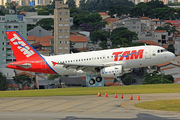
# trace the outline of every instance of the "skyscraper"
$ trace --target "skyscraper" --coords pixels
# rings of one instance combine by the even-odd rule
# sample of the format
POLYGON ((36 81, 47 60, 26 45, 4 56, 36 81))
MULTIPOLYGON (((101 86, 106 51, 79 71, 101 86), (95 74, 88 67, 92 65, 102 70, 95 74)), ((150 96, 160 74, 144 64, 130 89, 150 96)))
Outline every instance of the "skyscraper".
POLYGON ((55 1, 54 18, 54 53, 55 55, 62 54, 68 54, 70 51, 70 39, 69 41, 70 35, 70 10, 68 9, 68 5, 66 4, 64 4, 63 0, 59 0, 61 1, 55 1))

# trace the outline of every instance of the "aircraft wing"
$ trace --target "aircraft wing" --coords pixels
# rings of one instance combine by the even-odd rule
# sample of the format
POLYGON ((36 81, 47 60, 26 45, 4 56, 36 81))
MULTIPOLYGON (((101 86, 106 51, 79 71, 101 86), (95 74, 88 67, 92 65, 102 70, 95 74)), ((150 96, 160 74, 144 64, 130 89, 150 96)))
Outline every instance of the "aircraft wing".
POLYGON ((93 70, 98 67, 104 67, 104 65, 101 65, 97 64, 99 65, 92 64, 94 65, 88 64, 89 65, 85 64, 74 64, 62 63, 58 63, 56 64, 63 65, 64 68, 69 69, 73 69, 86 71, 93 70))
POLYGON ((108 66, 122 65, 122 62, 121 64, 116 62, 101 64, 78 64, 64 63, 57 63, 52 61, 52 62, 55 67, 56 64, 61 65, 63 65, 64 68, 69 69, 73 69, 87 71, 92 71, 96 69, 97 68, 110 67, 108 66))

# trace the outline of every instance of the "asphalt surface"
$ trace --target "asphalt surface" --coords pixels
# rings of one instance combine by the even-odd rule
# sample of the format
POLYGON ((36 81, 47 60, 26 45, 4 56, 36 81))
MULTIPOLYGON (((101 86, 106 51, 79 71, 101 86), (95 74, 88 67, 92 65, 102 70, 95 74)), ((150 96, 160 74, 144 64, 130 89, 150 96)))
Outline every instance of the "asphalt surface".
POLYGON ((7 98, 0 98, 0 120, 89 120, 93 119, 102 120, 102 119, 107 120, 142 120, 146 119, 147 120, 175 120, 180 119, 180 112, 173 112, 165 111, 151 110, 138 108, 134 105, 141 102, 144 102, 158 100, 180 99, 180 93, 164 93, 162 94, 140 94, 140 100, 137 100, 137 94, 133 94, 133 100, 130 100, 130 94, 125 94, 123 99, 120 98, 120 95, 118 95, 118 98, 114 98, 114 95, 108 95, 108 97, 104 97, 104 94, 100 97, 94 95, 86 96, 64 96, 44 97, 29 97, 7 98))

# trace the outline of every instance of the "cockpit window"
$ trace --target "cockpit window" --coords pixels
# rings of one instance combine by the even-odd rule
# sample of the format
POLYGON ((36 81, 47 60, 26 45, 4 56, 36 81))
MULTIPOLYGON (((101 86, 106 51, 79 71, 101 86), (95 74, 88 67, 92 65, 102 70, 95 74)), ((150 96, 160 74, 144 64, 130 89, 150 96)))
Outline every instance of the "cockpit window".
POLYGON ((166 48, 165 50, 164 48, 164 52, 167 52, 166 48))
POLYGON ((168 51, 165 49, 160 49, 162 50, 158 50, 157 53, 160 53, 168 51))

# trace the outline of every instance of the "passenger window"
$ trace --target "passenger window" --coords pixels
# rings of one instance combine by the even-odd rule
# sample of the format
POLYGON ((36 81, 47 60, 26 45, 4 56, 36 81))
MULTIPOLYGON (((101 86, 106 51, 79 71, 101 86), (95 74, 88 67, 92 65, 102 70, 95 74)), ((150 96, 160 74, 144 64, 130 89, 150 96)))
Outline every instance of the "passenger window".
POLYGON ((96 58, 99 59, 99 57, 96 58))
POLYGON ((109 56, 106 57, 109 58, 109 56))
POLYGON ((71 61, 72 63, 72 60, 71 61))
POLYGON ((83 61, 83 59, 80 60, 83 61))
POLYGON ((78 61, 77 59, 76 62, 78 61))
POLYGON ((159 53, 160 53, 160 50, 156 51, 159 53))
POLYGON ((91 58, 88 59, 91 60, 91 58))
POLYGON ((161 49, 161 52, 163 52, 163 49, 161 49))
POLYGON ((113 56, 110 57, 113 58, 113 56))
POLYGON ((85 58, 84 61, 86 60, 85 58))
POLYGON ((101 57, 100 58, 101 60, 101 57))

